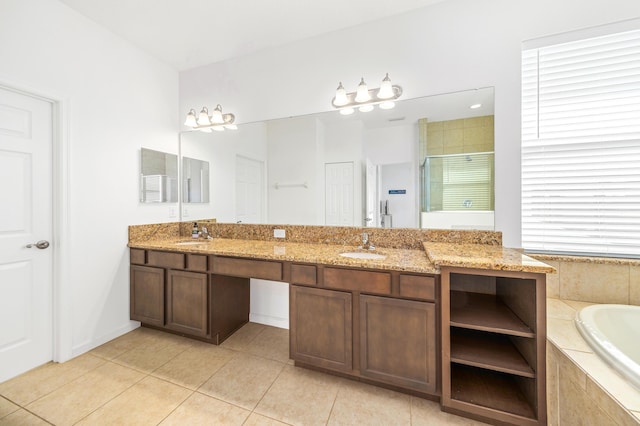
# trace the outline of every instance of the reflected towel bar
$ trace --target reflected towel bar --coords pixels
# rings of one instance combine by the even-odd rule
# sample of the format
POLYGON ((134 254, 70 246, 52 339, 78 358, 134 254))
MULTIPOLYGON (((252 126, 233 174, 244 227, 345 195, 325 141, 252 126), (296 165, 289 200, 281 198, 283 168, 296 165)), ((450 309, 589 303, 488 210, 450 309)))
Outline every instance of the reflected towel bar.
POLYGON ((285 188, 290 187, 301 187, 308 188, 308 186, 307 182, 299 183, 280 183, 276 182, 274 185, 275 189, 285 188))

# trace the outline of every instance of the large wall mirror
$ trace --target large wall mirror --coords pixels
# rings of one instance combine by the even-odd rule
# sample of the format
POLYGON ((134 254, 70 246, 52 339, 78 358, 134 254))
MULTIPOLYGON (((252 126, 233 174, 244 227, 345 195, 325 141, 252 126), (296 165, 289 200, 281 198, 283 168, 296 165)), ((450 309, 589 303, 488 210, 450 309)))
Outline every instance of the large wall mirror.
POLYGON ((185 132, 180 135, 181 157, 198 159, 209 164, 209 203, 181 205, 182 220, 214 218, 221 222, 388 227, 399 228, 494 229, 494 93, 491 87, 399 101, 393 109, 359 112, 346 116, 334 111, 240 125, 237 130, 206 133, 197 131, 185 132))

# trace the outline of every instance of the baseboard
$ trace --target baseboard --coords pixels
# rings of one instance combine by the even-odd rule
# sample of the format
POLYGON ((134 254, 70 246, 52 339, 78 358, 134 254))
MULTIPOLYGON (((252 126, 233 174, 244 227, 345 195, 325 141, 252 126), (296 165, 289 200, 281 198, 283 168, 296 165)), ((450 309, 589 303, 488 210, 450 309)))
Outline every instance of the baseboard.
POLYGON ((271 326, 285 329, 289 329, 289 319, 287 318, 276 317, 265 315, 250 313, 249 319, 251 323, 252 322, 271 326))
POLYGON ((125 334, 139 327, 140 327, 140 323, 136 321, 129 321, 127 324, 97 339, 85 342, 79 345, 72 348, 72 359, 87 352, 99 346, 125 334))

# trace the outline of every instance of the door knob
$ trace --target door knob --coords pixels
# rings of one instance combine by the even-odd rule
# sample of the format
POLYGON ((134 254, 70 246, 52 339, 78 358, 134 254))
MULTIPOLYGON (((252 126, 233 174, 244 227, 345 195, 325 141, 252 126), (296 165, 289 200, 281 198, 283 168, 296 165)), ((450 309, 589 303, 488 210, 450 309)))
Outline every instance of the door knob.
POLYGON ((41 240, 36 243, 30 244, 27 245, 26 248, 30 248, 35 247, 39 249, 44 249, 48 248, 50 244, 49 242, 45 240, 41 240))

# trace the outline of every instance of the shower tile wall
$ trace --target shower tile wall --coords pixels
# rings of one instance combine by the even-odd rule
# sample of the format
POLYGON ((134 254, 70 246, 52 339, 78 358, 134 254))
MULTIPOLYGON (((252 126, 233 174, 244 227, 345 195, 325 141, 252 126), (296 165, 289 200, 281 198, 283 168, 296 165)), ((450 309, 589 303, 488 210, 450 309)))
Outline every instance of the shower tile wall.
POLYGON ((427 155, 435 155, 467 153, 484 152, 494 152, 494 115, 490 116, 485 116, 427 123, 426 150, 427 155))
MULTIPOLYGON (((419 120, 419 150, 420 158, 424 161, 425 156, 485 152, 494 152, 494 115, 460 119, 430 122, 427 117, 419 120)), ((430 210, 443 210, 443 186, 442 177, 443 171, 441 165, 433 164, 430 170, 430 185, 431 189, 430 210)), ((422 200, 426 196, 421 193, 422 200)))

